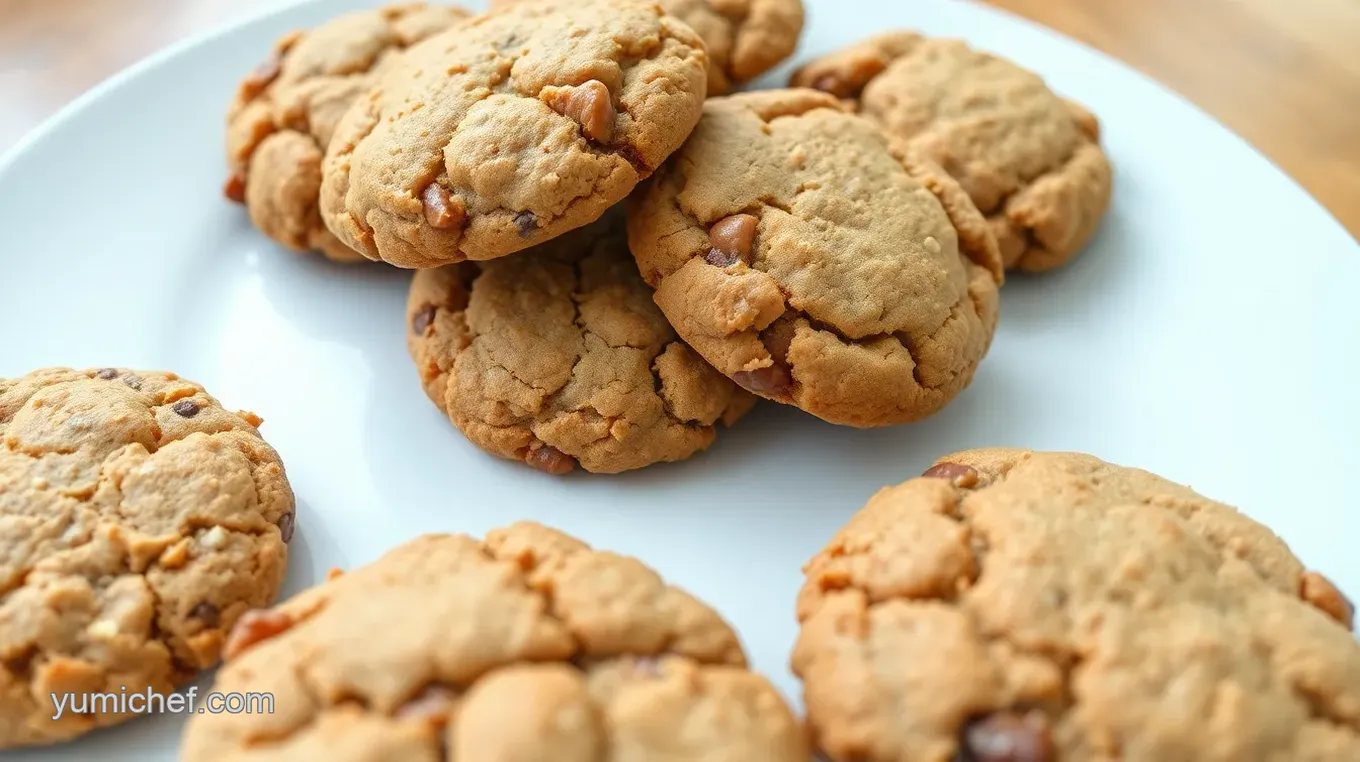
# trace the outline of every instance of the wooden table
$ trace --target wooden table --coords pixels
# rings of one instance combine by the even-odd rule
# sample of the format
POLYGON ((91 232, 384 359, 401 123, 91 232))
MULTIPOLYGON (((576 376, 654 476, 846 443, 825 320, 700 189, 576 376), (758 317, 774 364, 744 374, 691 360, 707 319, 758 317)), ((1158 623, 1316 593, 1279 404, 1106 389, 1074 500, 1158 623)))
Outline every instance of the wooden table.
MULTIPOLYGON (((1258 147, 1324 203, 1356 236, 1360 237, 1360 33, 1360 0, 987 0, 991 4, 1027 16, 1114 55, 1186 95, 1258 147)), ((280 1, 276 0, 0 0, 0 151, 81 92, 125 66, 174 41, 280 1)))

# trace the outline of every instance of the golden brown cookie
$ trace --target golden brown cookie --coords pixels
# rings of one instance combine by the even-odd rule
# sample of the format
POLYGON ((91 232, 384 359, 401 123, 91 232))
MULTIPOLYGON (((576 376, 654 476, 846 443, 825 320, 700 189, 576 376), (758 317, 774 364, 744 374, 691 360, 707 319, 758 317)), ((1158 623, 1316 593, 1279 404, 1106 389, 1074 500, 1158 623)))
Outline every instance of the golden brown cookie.
POLYGON ((629 219, 630 244, 645 279, 656 288, 655 300, 680 336, 719 370, 758 395, 799 407, 830 422, 865 427, 914 421, 940 409, 967 386, 987 350, 996 325, 1001 265, 992 232, 958 186, 936 167, 899 160, 872 122, 844 111, 834 97, 810 90, 756 92, 710 99, 695 134, 636 198, 629 219))
POLYGON ((244 611, 271 603, 281 586, 294 524, 294 499, 277 453, 258 436, 256 415, 227 411, 200 386, 171 374, 107 368, 87 371, 48 368, 18 379, 0 379, 0 748, 58 742, 128 719, 130 715, 66 712, 58 721, 52 695, 151 690, 164 694, 216 663, 227 633, 244 611))
POLYGON ((511 6, 456 27, 412 48, 369 98, 362 99, 342 120, 323 167, 322 211, 325 222, 340 239, 368 257, 404 267, 432 267, 467 260, 489 260, 527 248, 598 219, 678 147, 697 122, 705 92, 706 54, 694 32, 653 4, 629 0, 540 0, 511 6))
POLYGON ((1088 243, 1110 203, 1113 170, 1099 143, 1099 123, 1089 111, 1054 94, 1040 77, 1004 59, 975 50, 958 40, 928 39, 911 32, 894 32, 875 37, 809 64, 794 75, 791 82, 857 100, 860 111, 911 152, 936 163, 956 178, 993 226, 1007 267, 1036 273, 1067 263, 1088 243))
MULTIPOLYGON (((693 28, 703 41, 709 57, 707 90, 709 96, 722 95, 768 71, 790 56, 796 47, 804 25, 805 13, 802 0, 656 0, 664 10, 693 28)), ((493 10, 536 0, 490 0, 493 10)))
POLYGON ((943 458, 920 478, 880 491, 808 566, 797 609, 802 626, 792 665, 802 679, 813 738, 832 760, 864 762, 1101 762, 1128 760, 1343 762, 1360 759, 1360 646, 1349 632, 1354 610, 1330 581, 1305 569, 1276 534, 1231 508, 1145 471, 1112 465, 1087 455, 996 449, 960 453, 943 458))
POLYGON ((363 257, 334 237, 323 225, 319 211, 322 157, 341 116, 393 63, 399 51, 471 15, 458 7, 408 3, 344 15, 311 31, 291 34, 278 41, 270 57, 240 85, 228 114, 228 159, 232 173, 226 185, 227 197, 245 204, 256 227, 280 244, 300 252, 317 250, 336 261, 363 261, 363 257))
POLYGON ((470 262, 417 272, 408 301, 408 344, 428 396, 474 444, 494 454, 523 462, 551 473, 566 473, 579 464, 590 472, 613 473, 687 458, 711 445, 719 424, 732 425, 756 401, 682 343, 653 303, 627 248, 620 214, 614 214, 516 257, 479 264, 470 262))
POLYGON ((748 671, 738 638, 715 611, 664 581, 640 561, 591 548, 562 533, 536 524, 521 523, 490 533, 484 543, 464 535, 427 535, 401 546, 371 564, 306 591, 274 609, 243 619, 233 634, 226 666, 218 673, 215 692, 265 692, 275 697, 275 714, 205 714, 192 717, 181 752, 183 762, 230 762, 259 759, 431 762, 480 760, 582 762, 665 760, 672 762, 808 762, 807 741, 788 707, 765 679, 748 671))

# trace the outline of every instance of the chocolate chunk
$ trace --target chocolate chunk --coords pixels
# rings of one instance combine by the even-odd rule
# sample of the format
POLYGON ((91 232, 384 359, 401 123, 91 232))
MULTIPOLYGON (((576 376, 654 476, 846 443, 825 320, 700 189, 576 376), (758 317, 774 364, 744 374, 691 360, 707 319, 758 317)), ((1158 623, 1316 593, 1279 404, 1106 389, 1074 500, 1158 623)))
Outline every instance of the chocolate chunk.
POLYGON ((964 489, 975 487, 979 482, 979 474, 974 468, 957 463, 943 462, 935 465, 925 471, 922 476, 926 478, 938 478, 951 481, 956 486, 964 489))
POLYGON ((538 221, 535 214, 527 210, 516 215, 515 222, 518 228, 520 236, 527 239, 532 237, 538 229, 538 221))
POLYGON ((243 614, 232 629, 222 650, 224 660, 229 660, 256 643, 272 638, 288 630, 295 624, 291 617, 281 612, 266 609, 249 611, 243 614))
POLYGON ((205 627, 215 627, 219 623, 220 611, 217 606, 209 602, 203 601, 193 607, 189 613, 189 617, 198 620, 203 623, 205 627))
POLYGON ((525 462, 529 465, 550 474, 559 475, 568 473, 574 469, 576 465, 575 459, 558 449, 547 445, 529 450, 525 455, 525 462))
POLYGON ((142 390, 143 379, 135 374, 130 374, 122 378, 124 383, 129 387, 135 390, 142 390))
POLYGON ((776 364, 788 366, 788 353, 796 333, 796 322, 787 316, 778 320, 761 333, 761 340, 776 364))
POLYGON ((412 333, 418 336, 424 336, 436 317, 437 308, 432 305, 426 305, 413 316, 412 323, 412 333))
POLYGON ((556 112, 574 120, 582 126, 582 132, 589 140, 599 143, 608 143, 612 137, 617 115, 608 86, 597 80, 590 80, 578 86, 570 87, 545 87, 540 95, 541 100, 556 112))
POLYGON ((467 218, 466 205, 462 198, 451 196, 448 190, 438 183, 432 183, 425 188, 422 196, 424 215, 428 224, 437 229, 447 229, 461 227, 467 218))
POLYGON ((239 173, 233 173, 224 184, 223 193, 226 198, 236 203, 243 204, 246 202, 245 192, 246 186, 245 178, 239 173))
POLYGON ((200 412, 200 407, 193 399, 184 399, 175 403, 172 408, 175 413, 185 418, 192 418, 200 412))
POLYGON ((95 375, 100 379, 109 380, 116 378, 119 374, 117 370, 112 368, 104 368, 97 371, 95 375))
POLYGON ((712 225, 709 230, 710 245, 711 249, 704 259, 715 266, 724 267, 739 260, 749 262, 759 220, 755 216, 747 214, 737 214, 723 218, 712 225), (719 265, 719 261, 727 263, 719 265))
POLYGON ((1053 762, 1056 758, 1056 751, 1046 719, 1038 713, 1024 715, 1014 712, 998 712, 969 722, 964 729, 961 740, 961 748, 958 757, 959 762, 1053 762))
POLYGON ((780 363, 751 371, 741 371, 732 375, 733 380, 745 389, 757 394, 774 397, 782 397, 788 395, 793 385, 791 374, 787 368, 780 363))
POLYGON ((286 543, 290 542, 294 534, 295 526, 295 513, 290 511, 281 516, 278 525, 283 541, 286 543))

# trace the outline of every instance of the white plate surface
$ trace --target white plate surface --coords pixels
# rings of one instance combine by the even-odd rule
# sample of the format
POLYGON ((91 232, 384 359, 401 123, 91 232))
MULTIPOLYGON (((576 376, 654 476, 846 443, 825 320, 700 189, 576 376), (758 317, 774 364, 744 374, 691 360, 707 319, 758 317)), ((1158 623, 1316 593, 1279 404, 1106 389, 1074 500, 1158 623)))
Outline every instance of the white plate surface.
MULTIPOLYGON (((1360 513, 1345 476, 1360 458, 1360 320, 1356 310, 1360 247, 1314 200, 1241 140, 1169 91, 1090 49, 997 11, 953 0, 812 0, 800 61, 894 26, 962 37, 1041 72, 1057 91, 1086 103, 1101 117, 1117 176, 1113 207, 1095 244, 1076 264, 1047 278, 1014 278, 1004 291, 1000 332, 972 387, 944 412, 919 425, 869 432, 831 427, 789 408, 765 404, 700 458, 619 477, 551 477, 484 455, 466 442, 424 398, 404 345, 405 273, 379 267, 345 268, 287 254, 253 231, 241 209, 221 199, 223 111, 236 80, 263 57, 275 37, 368 2, 340 0, 291 7, 160 54, 96 89, 0 160, 0 377, 48 365, 162 367, 201 382, 227 405, 255 410, 267 420, 261 431, 282 453, 300 505, 286 594, 322 580, 328 568, 360 565, 419 533, 438 531, 478 532, 525 517, 556 525, 602 547, 642 557, 666 576, 716 606, 739 630, 756 666, 794 700, 799 688, 787 669, 800 567, 877 488, 916 475, 941 453, 992 444, 1081 451, 1156 471, 1235 505, 1276 529, 1310 565, 1360 594, 1360 513)), ((172 760, 183 717, 143 718, 63 747, 3 755, 17 760, 172 760)), ((760 84, 782 83, 792 64, 760 84)))

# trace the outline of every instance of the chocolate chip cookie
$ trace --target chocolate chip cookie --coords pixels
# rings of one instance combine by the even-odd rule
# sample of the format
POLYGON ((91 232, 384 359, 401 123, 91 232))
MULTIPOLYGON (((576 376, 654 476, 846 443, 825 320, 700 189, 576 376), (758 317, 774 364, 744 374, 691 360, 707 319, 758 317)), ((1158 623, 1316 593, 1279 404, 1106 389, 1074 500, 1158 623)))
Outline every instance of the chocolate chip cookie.
POLYGON ((802 728, 768 682, 747 670, 738 637, 713 610, 671 585, 639 561, 591 548, 570 536, 536 524, 520 523, 477 540, 463 535, 429 535, 411 541, 365 567, 334 578, 274 608, 242 618, 233 634, 213 691, 270 693, 276 698, 274 714, 204 714, 191 717, 182 749, 183 762, 231 762, 257 758, 264 747, 275 760, 444 760, 669 760, 676 762, 808 762, 802 728))
POLYGON ((279 457, 259 436, 254 414, 229 412, 199 386, 169 373, 106 368, 86 371, 47 369, 16 379, 0 379, 0 663, 0 748, 59 742, 129 718, 127 714, 67 712, 56 721, 52 694, 154 690, 164 694, 217 662, 227 633, 244 611, 271 603, 280 588, 294 525, 294 501, 279 457))
POLYGON ((325 222, 340 239, 364 255, 403 267, 426 268, 468 260, 490 260, 530 247, 598 219, 678 147, 698 120, 705 91, 707 56, 694 32, 653 4, 627 0, 538 0, 511 6, 463 24, 412 48, 370 96, 360 100, 341 121, 323 168, 322 212, 325 222))
POLYGON ((1007 267, 1032 272, 1048 270, 1067 263, 1087 245, 1110 203, 1113 170, 1099 143, 1099 122, 1088 110, 1053 93, 1040 77, 1004 59, 975 50, 958 40, 928 39, 910 32, 895 32, 876 37, 809 64, 794 75, 793 83, 857 99, 860 112, 913 152, 936 163, 956 178, 993 226, 1007 267))
MULTIPOLYGON (((704 42, 709 56, 707 90, 709 96, 722 95, 770 70, 793 53, 803 28, 805 15, 802 0, 657 0, 664 10, 690 26, 704 42)), ((492 10, 520 3, 538 0, 491 0, 492 10)))
POLYGON ((808 718, 816 742, 834 761, 1092 762, 1110 760, 1360 760, 1360 646, 1351 635, 1354 607, 1325 577, 1305 569, 1277 535, 1231 508, 1145 471, 1115 466, 1086 455, 996 449, 947 456, 919 478, 879 492, 808 566, 797 609, 802 626, 792 665, 804 681, 808 718))
POLYGON ((315 250, 336 261, 364 261, 363 257, 334 237, 324 226, 318 209, 323 155, 341 115, 392 65, 401 50, 471 15, 457 7, 417 4, 402 4, 344 15, 311 31, 291 34, 278 41, 270 57, 240 85, 228 113, 228 159, 232 172, 225 189, 227 197, 246 205, 254 225, 279 244, 300 252, 315 250))
POLYGON ((969 384, 995 330, 1002 269, 995 239, 982 216, 959 187, 938 168, 892 153, 887 140, 870 121, 844 111, 835 97, 811 90, 753 92, 708 100, 695 134, 637 196, 628 220, 630 243, 646 281, 656 288, 655 300, 680 335, 717 369, 760 396, 797 406, 830 422, 870 428, 916 420, 939 410, 969 384))
POLYGON ((484 263, 468 262, 417 272, 408 300, 408 344, 428 396, 473 443, 489 452, 556 474, 571 471, 578 463, 589 472, 611 473, 687 458, 712 444, 718 424, 732 425, 756 400, 708 365, 677 337, 655 305, 628 251, 620 213, 612 213, 604 219, 515 257, 484 263))

